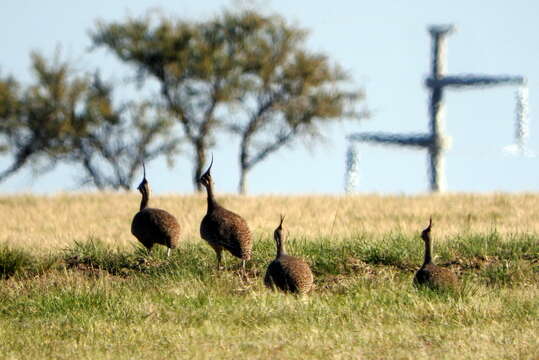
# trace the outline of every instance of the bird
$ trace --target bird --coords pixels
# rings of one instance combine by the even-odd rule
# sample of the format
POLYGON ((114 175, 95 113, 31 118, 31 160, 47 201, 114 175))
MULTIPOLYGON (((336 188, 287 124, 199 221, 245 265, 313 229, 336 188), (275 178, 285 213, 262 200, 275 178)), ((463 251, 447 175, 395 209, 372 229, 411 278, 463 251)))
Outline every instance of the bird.
POLYGON ((274 232, 274 238, 277 250, 276 257, 269 265, 265 275, 264 282, 267 287, 273 289, 277 288, 285 292, 289 292, 301 294, 306 294, 312 289, 313 283, 313 274, 308 264, 303 259, 288 255, 285 249, 285 232, 283 229, 284 216, 282 214, 279 225, 274 232))
POLYGON ((432 216, 429 220, 429 226, 422 231, 421 236, 425 244, 424 261, 422 266, 416 273, 414 277, 413 284, 418 287, 427 287, 435 290, 452 289, 456 288, 458 281, 457 276, 449 269, 440 267, 434 264, 432 260, 431 227, 432 229, 432 216))
POLYGON ((223 249, 227 251, 234 256, 242 260, 243 275, 245 271, 246 261, 250 260, 252 255, 252 236, 247 223, 241 216, 225 208, 218 203, 215 198, 212 177, 210 172, 213 164, 213 155, 211 162, 206 172, 200 177, 199 182, 206 188, 207 194, 207 212, 201 221, 200 230, 201 237, 214 249, 217 259, 217 270, 221 270, 222 253, 223 249))
POLYGON ((137 188, 142 195, 140 206, 140 211, 136 213, 132 220, 131 229, 132 234, 151 252, 154 244, 160 244, 167 247, 167 257, 170 256, 171 249, 175 249, 178 245, 178 241, 180 236, 181 228, 175 216, 162 209, 148 207, 151 192, 149 184, 146 178, 146 172, 144 162, 143 163, 143 179, 137 188))

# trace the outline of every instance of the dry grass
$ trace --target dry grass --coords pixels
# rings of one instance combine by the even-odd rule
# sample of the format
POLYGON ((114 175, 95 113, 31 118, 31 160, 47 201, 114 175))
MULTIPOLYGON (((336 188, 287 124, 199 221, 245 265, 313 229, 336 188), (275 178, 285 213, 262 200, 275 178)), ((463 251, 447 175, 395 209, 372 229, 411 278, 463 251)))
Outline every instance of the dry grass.
MULTIPOLYGON (((435 218, 435 237, 442 239, 465 233, 487 234, 495 230, 502 235, 521 233, 539 233, 539 195, 530 194, 514 195, 488 195, 398 196, 259 196, 255 197, 219 196, 221 203, 244 216, 252 229, 256 239, 269 236, 277 224, 280 214, 286 214, 286 222, 291 234, 308 239, 327 238, 338 241, 359 233, 371 236, 394 232, 409 236, 416 234, 426 225, 429 215, 435 218)), ((0 232, 0 243, 23 247, 33 252, 46 252, 59 249, 78 241, 96 238, 119 247, 125 247, 137 242, 130 233, 130 221, 138 209, 139 196, 132 194, 105 194, 61 195, 46 197, 24 196, 0 197, 0 216, 3 220, 3 226, 0 232)), ((155 197, 150 205, 166 209, 177 216, 183 229, 182 240, 187 241, 199 241, 199 224, 206 210, 205 196, 185 196, 172 195, 155 197)))

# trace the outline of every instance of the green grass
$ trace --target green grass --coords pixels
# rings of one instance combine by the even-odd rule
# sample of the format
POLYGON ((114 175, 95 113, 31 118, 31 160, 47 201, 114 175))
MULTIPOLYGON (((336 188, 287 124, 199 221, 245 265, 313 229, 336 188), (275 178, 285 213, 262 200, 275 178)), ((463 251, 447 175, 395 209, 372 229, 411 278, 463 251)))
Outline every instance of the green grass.
POLYGON ((463 286, 455 293, 442 293, 411 287, 411 280, 422 259, 422 244, 416 237, 391 232, 372 238, 357 233, 347 240, 333 243, 330 238, 310 239, 292 236, 288 244, 289 253, 303 256, 311 265, 316 278, 316 288, 310 296, 300 297, 271 292, 264 288, 261 279, 275 252, 273 242, 269 237, 255 239, 254 257, 248 266, 249 281, 244 281, 239 275, 239 261, 225 254, 227 270, 218 274, 215 270, 215 254, 204 242, 185 242, 167 259, 164 248, 156 248, 151 256, 139 247, 128 249, 115 248, 95 238, 73 244, 62 251, 41 257, 8 248, 0 248, 0 262, 4 280, 0 284, 0 354, 7 359, 53 358, 57 359, 206 358, 275 358, 364 359, 407 358, 501 359, 536 358, 539 354, 539 275, 538 266, 539 242, 536 236, 524 234, 503 237, 496 233, 459 235, 436 245, 437 263, 450 265, 460 276, 463 286))
POLYGON ((4 245, 0 247, 0 278, 4 279, 15 275, 15 274, 23 272, 29 268, 32 261, 31 256, 22 250, 20 249, 14 249, 4 245))
POLYGON ((41 256, 35 257, 30 253, 22 249, 0 244, 0 280, 9 278, 14 276, 23 277, 35 276, 48 270, 52 266, 54 261, 52 258, 45 256, 41 256))

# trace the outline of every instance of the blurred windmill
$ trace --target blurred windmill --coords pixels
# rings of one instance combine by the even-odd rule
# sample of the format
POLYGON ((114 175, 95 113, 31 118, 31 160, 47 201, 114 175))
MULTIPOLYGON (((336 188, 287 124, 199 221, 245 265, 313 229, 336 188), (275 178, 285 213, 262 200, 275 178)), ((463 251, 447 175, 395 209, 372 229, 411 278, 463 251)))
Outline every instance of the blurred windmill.
MULTIPOLYGON (((348 136, 349 144, 347 159, 359 159, 354 143, 359 142, 364 142, 405 147, 413 147, 427 150, 429 157, 428 168, 429 172, 430 188, 431 192, 443 192, 445 188, 444 165, 444 152, 448 149, 450 140, 444 133, 443 120, 443 95, 445 88, 480 88, 504 85, 518 85, 517 100, 515 144, 503 148, 508 152, 525 155, 531 153, 525 148, 528 136, 528 112, 526 79, 521 76, 496 76, 464 74, 460 75, 446 75, 446 36, 455 31, 455 27, 450 25, 429 26, 429 31, 432 38, 432 55, 431 74, 426 80, 425 84, 431 93, 429 106, 430 124, 430 132, 413 134, 398 134, 375 132, 354 133, 348 136)), ((348 183, 349 179, 357 179, 358 165, 347 161, 345 192, 354 192, 354 183, 348 183)))

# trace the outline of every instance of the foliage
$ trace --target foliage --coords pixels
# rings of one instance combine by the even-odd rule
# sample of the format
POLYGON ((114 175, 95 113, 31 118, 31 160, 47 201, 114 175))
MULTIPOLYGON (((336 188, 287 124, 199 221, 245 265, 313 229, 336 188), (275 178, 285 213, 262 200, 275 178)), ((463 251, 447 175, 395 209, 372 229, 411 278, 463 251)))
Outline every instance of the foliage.
POLYGON ((112 85, 104 83, 98 75, 78 74, 68 62, 60 60, 59 53, 51 63, 35 52, 32 56, 32 67, 35 77, 31 85, 24 87, 10 77, 0 80, 0 135, 2 143, 1 149, 11 154, 12 164, 0 173, 0 182, 30 163, 37 165, 36 174, 51 169, 59 162, 73 163, 83 169, 86 175, 80 179, 82 183, 92 182, 98 189, 113 188, 129 188, 143 159, 148 161, 162 155, 172 160, 172 155, 178 151, 179 140, 170 133, 173 124, 147 103, 114 105, 112 85))
POLYGON ((100 23, 92 37, 95 44, 106 47, 115 53, 121 60, 136 65, 141 80, 149 76, 159 82, 161 98, 167 108, 181 124, 185 138, 193 148, 195 168, 193 175, 193 183, 200 190, 198 182, 206 159, 206 151, 215 144, 216 131, 221 125, 221 120, 216 114, 219 107, 232 99, 237 92, 237 69, 234 63, 233 49, 227 47, 226 36, 230 35, 219 22, 213 21, 194 23, 180 20, 173 21, 162 18, 157 25, 152 24, 150 17, 143 19, 130 19, 124 23, 100 23))
POLYGON ((240 173, 239 192, 244 194, 247 190, 246 178, 249 171, 257 164, 279 149, 292 143, 296 138, 301 137, 316 140, 323 137, 322 125, 332 121, 346 119, 359 119, 366 115, 357 111, 357 104, 363 99, 363 94, 357 89, 346 89, 346 85, 350 80, 348 75, 337 65, 333 65, 327 55, 307 50, 304 45, 308 31, 287 23, 281 16, 265 16, 248 12, 243 15, 247 21, 251 21, 255 24, 247 35, 242 46, 243 55, 239 60, 243 69, 241 79, 241 95, 231 112, 229 129, 240 137, 239 161, 240 173))
POLYGON ((87 85, 87 78, 74 76, 71 66, 66 62, 62 62, 57 54, 52 63, 48 63, 43 56, 33 52, 32 57, 32 68, 35 79, 33 84, 24 88, 15 80, 11 77, 0 80, 0 134, 2 141, 2 148, 10 153, 12 160, 10 165, 0 173, 0 181, 4 180, 29 163, 45 165, 44 169, 53 167, 61 154, 69 151, 66 138, 74 134, 74 130, 72 126, 73 112, 81 104, 87 85))
POLYGON ((252 167, 299 136, 315 137, 322 134, 320 125, 331 120, 360 117, 353 107, 361 97, 360 91, 341 89, 349 78, 339 66, 332 66, 326 55, 307 51, 303 47, 306 31, 286 23, 282 17, 263 15, 254 11, 226 12, 207 21, 195 22, 179 19, 153 18, 129 19, 124 22, 100 23, 92 35, 94 45, 108 48, 121 60, 135 66, 141 80, 149 77, 158 81, 162 102, 181 124, 184 136, 193 149, 194 161, 193 181, 198 190, 202 189, 198 183, 209 149, 215 145, 217 135, 224 127, 240 137, 241 192, 245 191, 245 176, 252 167))
POLYGON ((158 109, 148 102, 128 103, 115 107, 113 99, 113 86, 102 81, 97 73, 89 88, 84 108, 80 115, 75 119, 80 135, 71 138, 71 145, 72 151, 66 155, 66 160, 77 164, 81 164, 87 175, 87 179, 81 179, 83 184, 90 181, 99 189, 103 190, 107 187, 129 189, 134 180, 143 160, 148 162, 160 156, 166 156, 170 164, 173 160, 173 156, 178 153, 180 141, 173 133, 173 123, 158 109))

